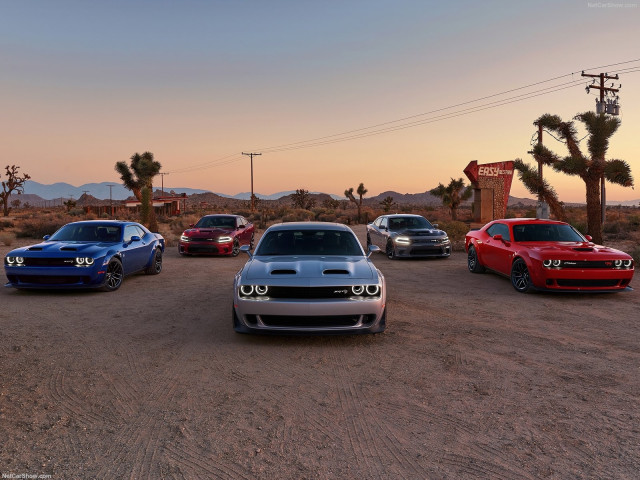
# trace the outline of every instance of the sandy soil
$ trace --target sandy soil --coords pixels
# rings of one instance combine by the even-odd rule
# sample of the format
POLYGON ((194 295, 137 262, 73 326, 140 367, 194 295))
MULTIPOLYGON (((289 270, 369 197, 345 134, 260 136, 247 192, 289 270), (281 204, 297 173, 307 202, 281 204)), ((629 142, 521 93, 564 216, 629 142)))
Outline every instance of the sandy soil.
MULTIPOLYGON (((24 292, 0 289, 0 474, 51 474, 51 478, 144 479, 418 479, 539 479, 636 479, 640 470, 640 291, 603 295, 517 294, 508 280, 492 274, 474 275, 467 272, 465 255, 460 252, 445 260, 391 261, 379 254, 375 258, 389 285, 387 332, 373 336, 319 337, 262 337, 235 334, 231 327, 232 278, 247 258, 181 258, 174 247, 167 251, 162 275, 129 277, 116 293, 72 292, 24 292)), ((355 228, 364 241, 364 227, 355 228)))

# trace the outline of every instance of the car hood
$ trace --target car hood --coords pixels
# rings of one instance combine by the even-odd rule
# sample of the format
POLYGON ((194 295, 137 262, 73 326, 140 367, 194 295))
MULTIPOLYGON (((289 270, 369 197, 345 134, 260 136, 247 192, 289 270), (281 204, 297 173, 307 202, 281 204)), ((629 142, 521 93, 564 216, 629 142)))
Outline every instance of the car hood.
POLYGON ((568 258, 572 257, 581 258, 594 256, 599 257, 605 255, 609 258, 615 257, 626 258, 631 258, 626 254, 618 250, 609 247, 598 245, 588 242, 521 242, 520 245, 525 246, 530 250, 541 254, 554 255, 561 255, 568 258))
POLYGON ((233 232, 233 229, 217 228, 192 228, 184 231, 184 235, 192 237, 216 237, 222 235, 228 235, 233 232))
POLYGON ((12 251, 8 255, 17 256, 29 256, 33 257, 44 256, 58 256, 62 257, 79 255, 86 256, 93 256, 114 245, 114 242, 95 243, 79 242, 44 242, 38 244, 20 248, 12 251))
POLYGON ((302 279, 318 278, 353 279, 377 279, 377 271, 367 257, 314 256, 254 256, 247 264, 245 268, 245 276, 246 280, 287 279, 297 278, 302 279))
POLYGON ((402 236, 419 237, 437 237, 446 236, 446 232, 438 229, 406 229, 402 231, 392 232, 397 236, 404 235, 402 236))

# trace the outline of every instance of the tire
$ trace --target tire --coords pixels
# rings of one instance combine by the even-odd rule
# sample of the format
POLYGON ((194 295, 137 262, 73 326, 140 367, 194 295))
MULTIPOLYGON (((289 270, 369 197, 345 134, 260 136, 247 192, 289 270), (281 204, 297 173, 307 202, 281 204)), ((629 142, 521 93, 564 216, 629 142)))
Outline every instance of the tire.
POLYGON ((513 286, 516 290, 521 293, 525 293, 529 291, 532 287, 531 281, 527 266, 525 262, 522 258, 517 258, 512 265, 510 278, 513 286))
POLYGON ((370 237, 370 236, 368 233, 366 239, 366 244, 367 250, 367 252, 369 248, 372 244, 370 237))
POLYGON ((249 245, 251 250, 253 250, 255 245, 255 233, 252 233, 249 245))
POLYGON ((152 263, 149 267, 145 269, 145 274, 150 275, 156 275, 162 272, 162 268, 163 256, 162 252, 160 248, 156 248, 152 262, 152 263))
POLYGON ((389 241, 386 246, 386 250, 385 251, 388 258, 393 260, 397 258, 395 251, 395 248, 392 242, 393 241, 389 241))
POLYGON ((112 258, 108 264, 106 273, 105 278, 105 282, 101 289, 103 291, 111 292, 117 290, 121 286, 124 276, 123 268, 121 261, 117 258, 112 258))
POLYGON ((469 271, 473 273, 484 273, 485 269, 480 262, 478 258, 477 252, 474 246, 470 245, 468 249, 468 258, 467 262, 469 271))
POLYGON ((240 252, 240 246, 239 242, 237 238, 235 238, 233 242, 231 256, 236 257, 240 252))

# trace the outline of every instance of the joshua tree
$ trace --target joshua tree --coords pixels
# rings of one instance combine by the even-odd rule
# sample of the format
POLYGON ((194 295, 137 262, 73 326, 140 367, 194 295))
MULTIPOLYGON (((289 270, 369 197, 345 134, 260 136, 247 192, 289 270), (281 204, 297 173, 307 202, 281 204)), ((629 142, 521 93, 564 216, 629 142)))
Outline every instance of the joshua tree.
POLYGON ((514 160, 514 169, 518 171, 519 178, 531 194, 540 195, 543 200, 548 204, 551 211, 556 219, 562 221, 567 221, 566 213, 563 205, 559 200, 555 191, 548 183, 548 182, 539 176, 537 169, 526 164, 519 158, 514 160))
POLYGON ((25 173, 21 177, 18 173, 19 167, 15 165, 10 166, 8 165, 5 167, 6 171, 7 180, 1 182, 2 186, 2 191, 0 191, 0 202, 3 206, 3 213, 5 217, 9 215, 9 197, 14 192, 20 194, 24 192, 24 183, 32 177, 25 173))
POLYGON ((382 206, 385 213, 389 212, 394 203, 394 201, 393 197, 389 196, 388 196, 378 203, 382 206))
POLYGON ((66 200, 68 201, 63 202, 63 204, 66 208, 67 212, 70 212, 71 210, 71 209, 75 208, 76 205, 76 201, 72 199, 66 200))
POLYGON ((456 179, 451 178, 450 184, 446 187, 441 183, 435 188, 430 190, 431 194, 442 199, 443 205, 449 208, 452 220, 457 220, 457 210, 462 201, 464 201, 470 198, 473 192, 472 186, 465 187, 463 178, 456 179))
POLYGON ((602 243, 602 228, 600 188, 601 178, 626 187, 633 186, 633 180, 630 167, 625 161, 617 159, 606 160, 605 157, 608 149, 610 137, 615 133, 621 123, 618 118, 592 112, 586 112, 573 117, 585 125, 589 137, 587 143, 588 155, 583 154, 578 144, 576 129, 572 121, 564 122, 559 116, 547 114, 541 116, 535 123, 547 130, 558 134, 566 144, 569 152, 569 156, 561 158, 539 142, 533 149, 535 159, 559 172, 578 176, 585 182, 587 210, 587 232, 596 243, 602 243))
POLYGON ((360 183, 356 191, 359 196, 359 200, 355 200, 354 191, 353 187, 349 188, 350 189, 345 190, 345 196, 352 202, 356 204, 358 211, 358 224, 361 220, 361 209, 363 198, 363 196, 369 191, 364 187, 363 183, 360 183))
POLYGON ((315 199, 311 197, 308 190, 302 189, 297 189, 295 193, 291 195, 292 203, 295 208, 305 209, 307 210, 315 206, 315 199))
POLYGON ((131 167, 126 162, 122 161, 116 163, 115 168, 120 175, 124 186, 128 189, 132 191, 137 200, 141 202, 141 220, 151 231, 157 231, 158 227, 155 212, 152 205, 153 189, 153 177, 158 174, 161 168, 161 164, 154 160, 153 153, 149 152, 144 152, 143 154, 135 153, 131 158, 131 167), (146 190, 143 195, 143 190, 146 190))

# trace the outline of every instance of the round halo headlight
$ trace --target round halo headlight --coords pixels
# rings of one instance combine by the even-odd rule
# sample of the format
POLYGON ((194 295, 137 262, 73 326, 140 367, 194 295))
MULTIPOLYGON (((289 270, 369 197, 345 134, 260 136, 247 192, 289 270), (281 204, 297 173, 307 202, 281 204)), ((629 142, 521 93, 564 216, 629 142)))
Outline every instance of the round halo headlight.
POLYGON ((255 292, 259 295, 265 295, 267 292, 268 291, 268 287, 266 286, 256 286, 255 288, 255 292))
POLYGON ((542 261, 544 267, 551 267, 552 263, 552 261, 548 259, 546 259, 542 261))
POLYGON ((242 285, 241 284, 240 289, 241 294, 246 295, 244 296, 249 296, 253 293, 254 289, 253 285, 242 285))
POLYGON ((13 265, 15 262, 15 257, 7 256, 6 259, 8 264, 13 265))
POLYGON ((556 267, 560 267, 561 265, 561 260, 553 260, 552 263, 553 266, 556 267))
POLYGON ((19 264, 25 263, 24 262, 24 258, 22 257, 15 257, 15 262, 19 264))
POLYGON ((85 258, 83 257, 76 257, 76 263, 79 265, 83 265, 85 262, 85 258))
POLYGON ((623 261, 619 259, 615 259, 617 260, 614 260, 614 266, 618 268, 622 266, 623 261))
POLYGON ((358 295, 362 295, 365 290, 365 287, 361 285, 357 285, 351 287, 353 294, 358 295))
POLYGON ((366 293, 371 296, 374 296, 378 294, 380 289, 379 285, 367 285, 366 288, 366 293))
POLYGON ((94 264, 94 259, 90 257, 86 257, 85 259, 85 263, 88 267, 89 266, 94 264))
POLYGON ((632 265, 632 260, 630 259, 626 259, 628 260, 624 260, 623 264, 625 268, 630 268, 632 265))

